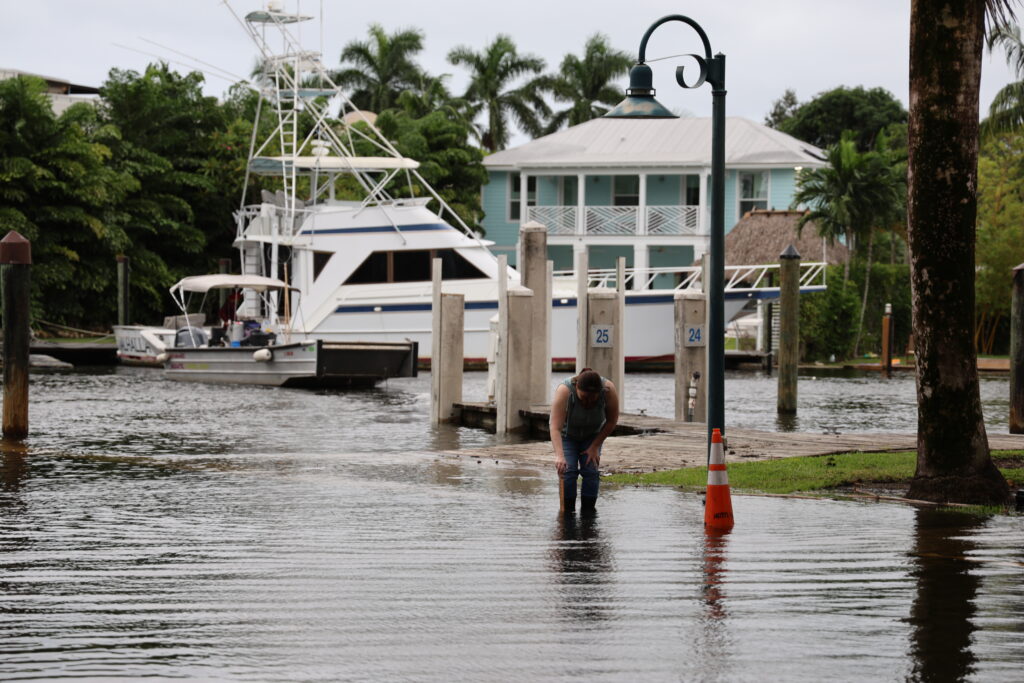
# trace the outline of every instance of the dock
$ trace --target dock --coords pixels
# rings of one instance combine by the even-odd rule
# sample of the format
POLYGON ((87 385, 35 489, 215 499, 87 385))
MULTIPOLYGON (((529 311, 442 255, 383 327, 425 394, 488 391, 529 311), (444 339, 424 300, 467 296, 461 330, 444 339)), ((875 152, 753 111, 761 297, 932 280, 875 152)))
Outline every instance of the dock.
MULTIPOLYGON (((706 465, 706 426, 701 423, 687 423, 665 418, 623 413, 615 430, 602 447, 601 469, 609 473, 640 473, 706 465)), ((727 427, 726 464, 804 456, 820 456, 854 451, 873 452, 916 449, 917 434, 881 433, 821 433, 773 432, 727 427)), ((549 405, 537 405, 519 412, 527 421, 530 437, 538 440, 521 443, 445 452, 446 456, 473 459, 507 461, 544 468, 553 467, 553 453, 548 430, 549 405)), ((458 424, 494 431, 494 407, 490 403, 456 403, 458 424)), ((988 433, 989 444, 992 449, 1024 449, 1024 435, 988 433)))

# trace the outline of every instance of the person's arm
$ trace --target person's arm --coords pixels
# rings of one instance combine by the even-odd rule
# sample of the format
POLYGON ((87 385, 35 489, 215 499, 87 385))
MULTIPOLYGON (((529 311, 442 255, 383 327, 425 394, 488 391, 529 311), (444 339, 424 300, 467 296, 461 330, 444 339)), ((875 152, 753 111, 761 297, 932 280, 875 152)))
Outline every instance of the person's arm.
POLYGON ((551 439, 555 455, 555 462, 558 473, 563 474, 566 468, 562 442, 562 430, 565 424, 567 405, 569 397, 569 388, 564 384, 559 384, 555 391, 554 397, 552 401, 549 425, 551 439))
POLYGON ((592 459, 597 466, 600 462, 600 449, 603 443, 616 427, 619 417, 619 399, 614 385, 610 380, 605 383, 605 423, 598 434, 584 452, 588 462, 592 459))

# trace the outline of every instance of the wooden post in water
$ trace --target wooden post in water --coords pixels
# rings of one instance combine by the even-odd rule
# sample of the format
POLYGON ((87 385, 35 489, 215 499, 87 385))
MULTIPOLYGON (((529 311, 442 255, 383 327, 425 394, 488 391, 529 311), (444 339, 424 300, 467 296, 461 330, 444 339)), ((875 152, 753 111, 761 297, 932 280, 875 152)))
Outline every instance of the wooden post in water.
POLYGON ((675 419, 681 421, 706 423, 707 406, 707 317, 706 294, 694 291, 677 291, 674 296, 675 322, 675 419), (692 387, 694 395, 689 394, 692 387))
MULTIPOLYGON (((766 374, 770 376, 772 372, 774 351, 773 346, 773 306, 771 300, 761 300, 762 312, 762 322, 761 326, 762 348, 764 355, 762 361, 763 368, 766 374)), ((767 287, 771 288, 774 284, 774 274, 770 272, 766 274, 767 287)))
POLYGON ((431 418, 433 423, 446 422, 452 420, 453 404, 462 401, 464 332, 464 295, 442 292, 442 259, 435 258, 432 265, 433 272, 432 327, 431 371, 431 418))
POLYGON ((617 344, 621 348, 617 356, 616 379, 612 380, 617 390, 620 412, 625 410, 625 392, 624 380, 625 374, 624 367, 625 333, 626 329, 625 319, 626 284, 625 279, 626 257, 618 257, 616 263, 616 289, 618 296, 618 305, 617 318, 619 322, 617 344))
POLYGON ((507 257, 501 254, 498 258, 500 275, 498 296, 499 312, 499 330, 495 361, 496 377, 495 405, 496 409, 496 433, 501 434, 520 430, 525 423, 518 410, 530 407, 530 366, 532 358, 532 348, 533 292, 523 287, 509 289, 505 274, 507 267, 507 257))
POLYGON ((548 275, 547 244, 547 228, 534 220, 522 225, 520 232, 520 251, 522 259, 520 267, 522 285, 533 292, 533 308, 532 321, 533 339, 529 383, 531 402, 539 404, 547 403, 550 399, 551 359, 550 311, 551 307, 551 285, 548 275))
POLYGON ((792 244, 780 256, 780 318, 777 412, 784 414, 795 414, 797 410, 797 373, 799 357, 799 289, 800 255, 792 244))
POLYGON ((623 359, 622 328, 620 316, 620 296, 617 292, 605 291, 593 291, 588 294, 588 311, 586 363, 583 367, 589 367, 614 383, 617 388, 622 385, 622 377, 623 359))
POLYGON ((123 254, 116 255, 117 267, 117 303, 118 311, 117 315, 118 325, 124 326, 129 324, 130 316, 130 261, 129 257, 123 254))
POLYGON ((887 378, 891 378, 892 374, 892 330, 891 326, 892 310, 892 304, 886 302, 882 321, 881 342, 881 370, 883 375, 887 378))
POLYGON ((588 318, 588 288, 589 282, 588 267, 588 252, 585 249, 576 253, 575 271, 577 282, 577 335, 576 358, 576 375, 587 365, 587 353, 589 337, 588 318))
POLYGON ((1018 434, 1024 433, 1024 264, 1020 264, 1013 271, 1013 288, 1011 310, 1010 388, 1009 433, 1018 434))
POLYGON ((2 270, 3 300, 3 399, 2 434, 4 439, 21 440, 27 436, 29 427, 28 414, 30 323, 30 293, 31 243, 16 231, 10 231, 0 242, 0 266, 2 270))

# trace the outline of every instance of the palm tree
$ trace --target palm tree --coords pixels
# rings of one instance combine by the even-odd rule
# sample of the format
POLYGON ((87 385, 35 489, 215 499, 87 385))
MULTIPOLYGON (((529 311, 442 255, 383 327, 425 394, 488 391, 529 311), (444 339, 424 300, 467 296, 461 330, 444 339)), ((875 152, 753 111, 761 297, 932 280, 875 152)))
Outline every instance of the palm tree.
POLYGON ((465 46, 456 47, 448 55, 448 61, 454 65, 464 65, 472 72, 464 98, 485 113, 486 121, 479 138, 482 146, 492 152, 505 147, 510 139, 509 118, 513 119, 520 129, 534 137, 543 133, 543 120, 550 115, 550 108, 542 97, 544 79, 534 78, 517 87, 512 87, 513 83, 525 76, 540 74, 545 67, 544 59, 531 55, 519 55, 510 36, 500 35, 479 53, 465 46))
POLYGON ((424 34, 416 29, 400 30, 388 35, 380 24, 371 24, 369 28, 370 40, 350 42, 341 52, 340 62, 347 66, 334 74, 334 79, 339 85, 353 89, 350 99, 354 105, 361 109, 378 112, 394 107, 401 92, 415 87, 423 72, 413 59, 414 55, 423 49, 424 34))
POLYGON ((546 129, 547 134, 553 132, 565 125, 572 126, 602 116, 625 97, 623 90, 610 82, 627 73, 634 61, 628 53, 611 49, 606 36, 595 34, 586 41, 583 58, 570 54, 563 59, 558 74, 548 78, 546 84, 557 101, 570 103, 569 108, 553 114, 546 129))
POLYGON ((989 109, 989 115, 982 125, 982 132, 986 137, 992 134, 1019 129, 1024 125, 1024 43, 1019 25, 1004 24, 995 27, 986 38, 987 47, 990 52, 998 45, 1005 49, 1007 64, 1014 68, 1018 80, 1003 87, 992 100, 989 109))
POLYGON ((850 254, 861 241, 866 241, 866 265, 863 297, 858 330, 853 349, 858 354, 869 292, 874 240, 876 229, 889 229, 903 215, 905 190, 905 169, 883 150, 859 152, 853 131, 846 131, 839 142, 826 150, 829 166, 804 172, 799 178, 792 205, 805 205, 812 208, 798 222, 799 231, 810 221, 816 221, 820 235, 831 243, 843 237, 850 248, 844 268, 844 285, 849 277, 850 254))
POLYGON ((910 96, 908 194, 908 234, 911 259, 912 298, 918 405, 918 439, 916 471, 907 495, 915 499, 1000 504, 1006 500, 1010 489, 991 459, 981 406, 976 351, 972 342, 975 319, 975 229, 977 211, 978 109, 986 14, 991 25, 1006 24, 1013 16, 1010 0, 916 0, 911 4, 909 68, 910 96))

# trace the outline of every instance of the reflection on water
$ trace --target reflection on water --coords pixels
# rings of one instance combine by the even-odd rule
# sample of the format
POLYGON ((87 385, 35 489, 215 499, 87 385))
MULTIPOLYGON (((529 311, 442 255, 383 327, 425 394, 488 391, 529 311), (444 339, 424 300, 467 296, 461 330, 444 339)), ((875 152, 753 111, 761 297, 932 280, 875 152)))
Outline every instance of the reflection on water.
MULTIPOLYGON (((942 678, 945 673, 981 680, 1016 681, 1024 654, 1023 518, 946 518, 896 505, 734 496, 735 528, 726 536, 705 535, 700 495, 671 490, 603 487, 597 518, 558 518, 556 473, 440 454, 437 450, 496 443, 490 434, 428 423, 429 375, 364 392, 309 392, 174 384, 151 372, 33 374, 32 436, 25 445, 0 447, 0 679, 150 677, 263 680, 781 680, 942 678)), ((662 379, 636 379, 634 400, 650 400, 662 379)), ((856 396, 854 384, 830 391, 856 396)), ((751 380, 751 404, 762 400, 751 380)))
POLYGON ((974 602, 981 585, 981 578, 968 555, 977 548, 969 535, 983 525, 983 517, 940 510, 922 509, 917 511, 915 541, 911 554, 914 565, 912 573, 917 582, 917 592, 911 608, 913 679, 923 681, 949 680, 954 681, 964 680, 973 674, 977 659, 972 650, 975 610, 974 602))
POLYGON ((556 530, 551 551, 559 607, 568 619, 590 625, 609 618, 609 597, 612 593, 611 585, 614 581, 612 551, 608 544, 602 540, 599 519, 593 515, 570 515, 558 514, 556 524, 556 530))

